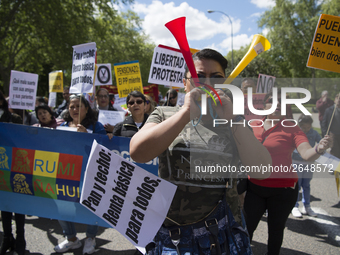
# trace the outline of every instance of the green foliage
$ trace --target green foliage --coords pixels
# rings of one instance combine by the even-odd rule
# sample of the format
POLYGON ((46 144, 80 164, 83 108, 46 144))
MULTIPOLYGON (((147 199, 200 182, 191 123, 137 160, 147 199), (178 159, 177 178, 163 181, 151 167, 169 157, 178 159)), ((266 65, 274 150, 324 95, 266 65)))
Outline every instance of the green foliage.
POLYGON ((48 73, 54 70, 64 70, 64 84, 69 86, 71 77, 72 57, 73 45, 96 41, 98 52, 98 63, 115 63, 135 60, 139 60, 144 83, 146 83, 154 46, 147 41, 147 37, 141 33, 140 20, 133 12, 121 15, 113 8, 113 4, 130 3, 134 0, 51 0, 47 1, 33 0, 28 1, 20 0, 0 0, 0 89, 8 94, 10 74, 11 70, 30 72, 39 74, 38 96, 48 96, 48 73))

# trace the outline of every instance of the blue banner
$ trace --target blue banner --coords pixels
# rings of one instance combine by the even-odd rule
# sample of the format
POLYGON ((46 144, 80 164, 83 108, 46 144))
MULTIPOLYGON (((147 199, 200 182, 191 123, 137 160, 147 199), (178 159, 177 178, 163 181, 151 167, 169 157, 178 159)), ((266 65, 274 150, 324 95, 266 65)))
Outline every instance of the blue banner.
MULTIPOLYGON (((113 137, 110 141, 107 135, 91 134, 58 130, 4 123, 0 123, 0 210, 14 212, 42 217, 50 218, 108 227, 110 226, 79 203, 84 174, 94 138, 99 143, 126 159, 132 161, 129 154, 129 148, 130 138, 122 137, 113 137)), ((157 158, 145 164, 136 164, 157 176, 158 166, 158 159, 157 158)))

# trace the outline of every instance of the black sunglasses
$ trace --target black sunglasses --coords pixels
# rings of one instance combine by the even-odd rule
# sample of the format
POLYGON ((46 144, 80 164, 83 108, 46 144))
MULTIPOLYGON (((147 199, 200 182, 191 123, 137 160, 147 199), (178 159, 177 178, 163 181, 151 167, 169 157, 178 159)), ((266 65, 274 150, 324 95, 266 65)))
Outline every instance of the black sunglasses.
MULTIPOLYGON (((215 79, 219 79, 224 82, 226 78, 221 75, 213 75, 209 77, 208 77, 211 81, 212 80, 215 84, 216 80, 214 81, 214 78, 215 79)), ((198 73, 197 75, 200 83, 206 83, 206 80, 207 78, 205 75, 198 73)), ((190 78, 184 77, 187 79, 192 79, 192 77, 190 78)))
POLYGON ((132 105, 131 106, 135 104, 135 103, 138 104, 138 105, 143 103, 144 101, 140 99, 139 99, 135 101, 130 101, 129 100, 128 105, 132 105))

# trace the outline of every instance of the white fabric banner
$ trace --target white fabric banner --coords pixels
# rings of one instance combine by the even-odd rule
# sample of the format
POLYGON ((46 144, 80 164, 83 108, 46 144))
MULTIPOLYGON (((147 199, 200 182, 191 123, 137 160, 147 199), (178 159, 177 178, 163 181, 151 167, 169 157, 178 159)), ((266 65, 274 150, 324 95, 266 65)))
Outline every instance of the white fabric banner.
POLYGON ((29 73, 11 70, 10 82, 9 93, 9 108, 16 109, 22 109, 35 110, 35 105, 36 97, 38 82, 38 74, 29 73))
POLYGON ((93 93, 92 85, 93 86, 95 66, 96 46, 95 42, 90 43, 78 45, 73 46, 73 58, 72 71, 71 86, 69 91, 71 94, 82 93, 93 93))
POLYGON ((165 219, 177 187, 173 184, 162 179, 152 174, 119 156, 103 146, 100 145, 94 140, 86 169, 80 201, 80 203, 109 224, 129 240, 137 247, 144 247, 151 242, 165 219))

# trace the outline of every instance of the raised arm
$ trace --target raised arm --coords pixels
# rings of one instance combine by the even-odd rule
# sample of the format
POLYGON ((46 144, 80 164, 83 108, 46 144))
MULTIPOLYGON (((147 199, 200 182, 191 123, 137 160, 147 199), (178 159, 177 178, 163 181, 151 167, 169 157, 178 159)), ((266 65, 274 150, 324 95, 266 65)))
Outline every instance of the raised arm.
POLYGON ((133 136, 130 142, 130 157, 137 162, 144 163, 149 161, 156 157, 168 148, 171 143, 177 136, 182 130, 185 126, 190 120, 190 116, 192 116, 192 112, 190 112, 190 105, 192 105, 192 110, 199 114, 199 110, 195 103, 194 104, 194 99, 199 97, 200 92, 194 90, 194 91, 187 93, 185 97, 185 102, 183 106, 179 111, 169 118, 164 121, 160 123, 148 123, 144 125, 142 129, 133 136))
POLYGON ((317 159, 322 154, 330 147, 332 146, 332 138, 328 135, 327 135, 322 139, 320 140, 319 144, 317 144, 313 147, 312 148, 308 142, 301 143, 297 148, 298 151, 302 158, 307 161, 313 161, 317 159))

